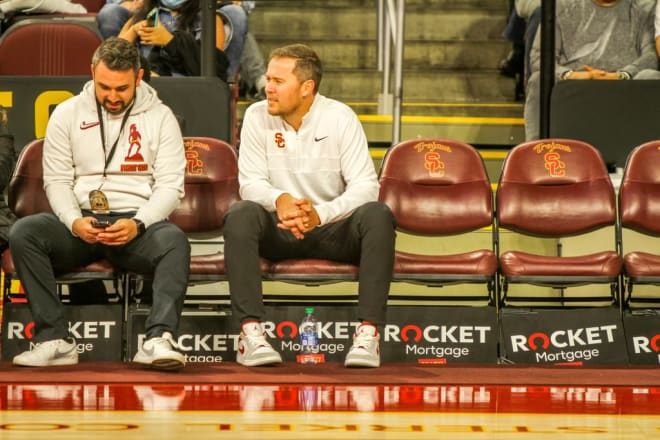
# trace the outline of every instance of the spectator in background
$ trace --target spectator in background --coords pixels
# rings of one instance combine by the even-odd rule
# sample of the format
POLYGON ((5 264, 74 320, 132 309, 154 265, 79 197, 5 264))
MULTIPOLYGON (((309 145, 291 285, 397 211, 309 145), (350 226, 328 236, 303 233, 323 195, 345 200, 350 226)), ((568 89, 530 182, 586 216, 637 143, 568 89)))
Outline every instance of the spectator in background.
POLYGON ((321 61, 313 50, 306 45, 294 44, 273 51, 267 68, 268 83, 266 90, 268 98, 251 105, 246 111, 241 136, 241 153, 239 157, 239 177, 241 201, 232 205, 225 217, 224 231, 226 264, 232 303, 232 314, 240 324, 237 362, 248 367, 282 362, 280 354, 266 341, 261 324, 264 313, 259 256, 275 261, 291 258, 325 258, 359 265, 359 294, 358 317, 361 322, 345 360, 347 367, 379 367, 380 361, 378 325, 384 324, 394 259, 395 219, 388 207, 378 201, 378 182, 364 132, 355 113, 344 104, 318 94, 322 73, 321 61))
POLYGON ((525 84, 527 81, 531 73, 530 56, 533 43, 540 23, 541 13, 541 0, 515 0, 515 10, 517 15, 525 21, 524 46, 524 58, 525 84))
POLYGON ((244 90, 244 96, 258 100, 265 99, 265 89, 267 84, 267 80, 265 74, 265 69, 264 60, 257 42, 252 33, 248 32, 246 35, 245 45, 241 60, 241 73, 240 78, 241 90, 244 90))
POLYGON ((133 16, 143 5, 143 0, 108 0, 105 4, 99 11, 96 17, 96 21, 101 35, 104 39, 114 36, 118 36, 122 28, 129 18, 133 16))
MULTIPOLYGON (((201 72, 201 21, 199 0, 147 0, 124 25, 118 37, 137 44, 143 57, 149 61, 152 76, 199 76, 201 72)), ((216 48, 215 70, 218 77, 226 81, 229 62, 221 46, 216 48)), ((217 33, 224 41, 224 35, 220 26, 217 33)))
MULTIPOLYGON (((265 67, 264 60, 254 36, 246 29, 243 47, 240 57, 241 84, 243 89, 259 99, 265 97, 264 91, 265 85, 265 67)), ((143 0, 108 0, 97 15, 96 19, 100 32, 104 39, 119 35, 124 25, 143 5, 143 0)), ((240 41, 233 41, 243 35, 242 27, 243 18, 239 12, 232 8, 225 8, 231 4, 242 7, 247 17, 255 6, 255 1, 235 1, 233 2, 219 2, 217 13, 221 16, 223 25, 221 30, 224 34, 225 43, 223 47, 227 47, 226 53, 231 62, 234 47, 239 48, 241 45, 240 41), (239 30, 234 34, 234 22, 239 30)), ((233 79, 237 71, 232 67, 232 71, 228 73, 229 79, 233 79)), ((219 27, 219 21, 215 24, 219 27)))
MULTIPOLYGON (((243 96, 258 99, 258 100, 265 99, 265 89, 267 81, 265 76, 266 70, 263 56, 254 35, 248 31, 246 37, 241 59, 240 89, 243 96)), ((241 5, 249 16, 255 7, 255 1, 233 2, 241 5)))
POLYGON ((511 11, 503 36, 507 39, 512 42, 512 48, 507 57, 500 62, 499 69, 502 75, 516 79, 515 92, 515 99, 519 101, 524 99, 525 91, 524 93, 525 85, 530 73, 530 66, 529 62, 532 43, 533 43, 540 20, 540 0, 516 0, 514 6, 511 11))
MULTIPOLYGON (((609 80, 654 79, 659 78, 658 65, 658 58, 655 52, 653 40, 653 0, 558 0, 556 7, 556 26, 555 45, 556 53, 555 70, 556 80, 609 80)), ((539 139, 540 75, 540 32, 537 32, 531 56, 531 68, 532 72, 527 85, 525 107, 524 111, 526 140, 539 139)))

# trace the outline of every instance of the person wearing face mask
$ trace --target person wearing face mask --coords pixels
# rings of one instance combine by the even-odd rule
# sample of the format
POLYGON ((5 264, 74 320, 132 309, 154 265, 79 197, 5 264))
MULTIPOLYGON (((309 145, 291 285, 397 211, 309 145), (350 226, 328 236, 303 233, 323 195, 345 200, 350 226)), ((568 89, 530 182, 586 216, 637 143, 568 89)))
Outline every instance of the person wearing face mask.
MULTIPOLYGON (((654 0, 558 0, 556 5, 555 62, 555 80, 609 80, 658 79, 660 75, 653 37, 654 0)), ((527 86, 524 111, 526 140, 534 140, 539 138, 540 86, 540 60, 541 32, 537 31, 531 54, 531 74, 527 86)))
MULTIPOLYGON (((123 26, 118 36, 138 45, 142 54, 150 63, 152 76, 199 76, 201 72, 201 13, 199 0, 144 0, 143 4, 123 26)), ((237 75, 247 31, 247 14, 242 7, 232 4, 223 4, 216 10, 216 75, 225 81, 233 79, 237 75)))

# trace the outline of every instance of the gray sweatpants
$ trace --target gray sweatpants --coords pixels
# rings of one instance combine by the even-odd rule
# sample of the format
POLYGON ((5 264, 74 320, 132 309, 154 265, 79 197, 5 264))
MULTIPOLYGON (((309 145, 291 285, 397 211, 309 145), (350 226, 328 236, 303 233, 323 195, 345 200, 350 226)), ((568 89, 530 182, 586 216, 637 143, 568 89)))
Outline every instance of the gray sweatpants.
POLYGON ((122 246, 107 246, 99 244, 89 244, 74 236, 54 214, 42 213, 20 218, 11 228, 9 238, 11 252, 18 276, 24 288, 35 324, 35 343, 69 336, 68 323, 64 320, 62 305, 57 295, 56 275, 104 258, 109 260, 115 267, 143 274, 153 274, 153 304, 146 322, 146 338, 159 336, 167 330, 176 336, 187 288, 190 260, 190 244, 184 232, 170 222, 162 221, 149 226, 144 234, 122 246))

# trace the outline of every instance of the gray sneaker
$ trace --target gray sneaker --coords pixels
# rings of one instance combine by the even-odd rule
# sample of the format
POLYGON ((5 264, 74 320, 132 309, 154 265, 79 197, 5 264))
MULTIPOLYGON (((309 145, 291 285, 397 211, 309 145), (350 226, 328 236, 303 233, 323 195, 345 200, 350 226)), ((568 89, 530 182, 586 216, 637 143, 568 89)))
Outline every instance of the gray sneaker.
POLYGON ((66 339, 61 339, 51 340, 36 344, 34 348, 17 355, 13 359, 13 364, 18 366, 41 367, 50 366, 73 365, 78 363, 78 353, 76 349, 76 343, 74 339, 70 337, 66 339))
POLYGON ((165 332, 159 337, 154 337, 145 341, 140 349, 134 357, 133 361, 142 365, 156 369, 167 370, 177 370, 185 367, 185 358, 183 354, 177 351, 178 347, 171 333, 165 332))

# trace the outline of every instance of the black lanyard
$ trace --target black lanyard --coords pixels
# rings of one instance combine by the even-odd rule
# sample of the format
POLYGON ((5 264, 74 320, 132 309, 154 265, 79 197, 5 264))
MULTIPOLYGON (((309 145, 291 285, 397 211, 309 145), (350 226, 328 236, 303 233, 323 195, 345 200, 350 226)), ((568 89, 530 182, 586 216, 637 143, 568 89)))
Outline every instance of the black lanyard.
POLYGON ((117 145, 134 104, 134 103, 128 108, 123 116, 119 132, 117 138, 113 144, 111 150, 106 158, 106 149, 104 127, 101 105, 98 101, 96 101, 97 107, 97 112, 99 120, 100 128, 101 141, 103 150, 104 162, 103 177, 105 180, 106 174, 106 170, 108 165, 111 161, 116 149, 117 145))

